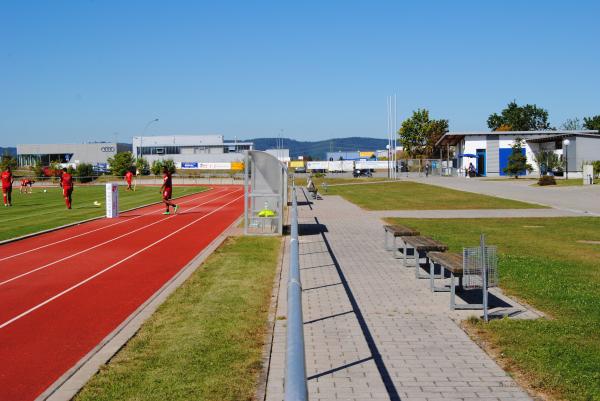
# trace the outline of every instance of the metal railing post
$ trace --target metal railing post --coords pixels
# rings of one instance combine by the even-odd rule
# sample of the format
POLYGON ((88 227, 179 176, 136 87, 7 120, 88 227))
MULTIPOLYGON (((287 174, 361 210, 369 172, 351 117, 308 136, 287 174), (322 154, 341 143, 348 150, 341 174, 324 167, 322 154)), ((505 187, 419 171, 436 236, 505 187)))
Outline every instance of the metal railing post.
POLYGON ((295 187, 293 184, 292 192, 291 229, 290 252, 290 267, 287 288, 287 331, 286 354, 286 365, 284 389, 285 389, 285 401, 308 401, 308 395, 306 377, 306 371, 302 306, 302 288, 300 279, 299 262, 298 221, 297 200, 295 187))

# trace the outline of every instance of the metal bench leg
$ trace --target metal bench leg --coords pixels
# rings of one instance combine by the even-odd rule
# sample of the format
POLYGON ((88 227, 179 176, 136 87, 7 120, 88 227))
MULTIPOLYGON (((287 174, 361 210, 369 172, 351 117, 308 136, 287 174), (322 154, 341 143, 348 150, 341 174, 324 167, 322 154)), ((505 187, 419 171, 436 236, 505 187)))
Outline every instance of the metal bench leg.
POLYGON ((456 303, 455 302, 455 277, 453 272, 451 272, 451 286, 450 290, 451 294, 450 301, 450 308, 451 310, 455 310, 456 303))
MULTIPOLYGON (((419 261, 420 263, 420 253, 416 248, 414 252, 415 260, 415 274, 417 279, 421 279, 422 278, 426 279, 430 277, 427 275, 423 275, 419 272, 421 267, 419 261)), ((430 262, 428 257, 426 256, 425 255, 426 262, 425 260, 425 264, 427 264, 430 262)))
POLYGON ((408 266, 407 261, 407 247, 405 242, 403 245, 403 258, 404 266, 406 267, 408 266))
POLYGON ((397 258, 398 256, 398 251, 397 238, 394 234, 393 239, 393 254, 394 258, 397 258))
POLYGON ((386 231, 384 231, 384 249, 387 251, 389 251, 388 238, 388 232, 386 231))
POLYGON ((433 261, 429 260, 430 270, 430 288, 432 292, 435 292, 434 277, 435 279, 434 274, 435 264, 433 261))
MULTIPOLYGON (((440 268, 440 274, 438 275, 433 274, 431 278, 431 288, 433 292, 447 292, 451 291, 449 287, 444 285, 440 287, 436 286, 435 285, 435 278, 439 278, 444 279, 445 277, 444 273, 445 269, 443 264, 439 264, 440 268)), ((434 268, 434 263, 432 269, 433 270, 429 273, 435 273, 434 268)))

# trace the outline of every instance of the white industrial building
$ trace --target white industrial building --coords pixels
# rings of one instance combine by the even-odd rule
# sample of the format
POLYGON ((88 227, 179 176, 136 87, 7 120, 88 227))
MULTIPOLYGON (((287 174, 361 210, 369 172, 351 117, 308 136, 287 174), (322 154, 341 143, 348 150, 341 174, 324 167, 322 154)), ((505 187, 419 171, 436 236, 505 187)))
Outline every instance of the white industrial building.
POLYGON ((506 174, 503 170, 508 164, 508 159, 512 152, 512 146, 516 138, 522 138, 524 142, 522 151, 526 156, 528 162, 535 168, 530 174, 539 174, 535 159, 535 154, 543 150, 551 150, 561 157, 565 154, 569 177, 582 177, 582 167, 585 162, 600 160, 600 133, 595 130, 553 130, 551 131, 506 131, 484 132, 447 132, 436 144, 440 151, 440 157, 445 160, 450 153, 450 147, 454 147, 455 153, 453 160, 453 166, 463 173, 472 162, 479 176, 505 176, 506 174))
POLYGON ((131 151, 131 144, 108 142, 90 142, 92 143, 72 144, 23 144, 17 145, 17 160, 20 166, 31 166, 39 162, 44 166, 49 166, 51 163, 56 162, 66 165, 77 165, 81 163, 86 163, 91 164, 99 168, 107 168, 108 158, 114 157, 116 153, 121 152, 131 151))
POLYGON ((253 142, 225 141, 223 135, 166 135, 162 136, 133 136, 133 156, 145 158, 150 164, 156 160, 172 159, 179 168, 202 168, 203 164, 241 162, 244 158, 243 151, 248 150, 253 150, 253 142))

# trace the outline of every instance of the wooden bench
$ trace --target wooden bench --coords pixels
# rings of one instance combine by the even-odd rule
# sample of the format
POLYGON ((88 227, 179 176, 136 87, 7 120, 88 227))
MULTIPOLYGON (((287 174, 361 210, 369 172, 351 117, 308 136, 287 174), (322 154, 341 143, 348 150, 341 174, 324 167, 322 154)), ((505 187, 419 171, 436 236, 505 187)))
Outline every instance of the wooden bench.
POLYGON ((413 249, 413 256, 415 268, 415 274, 416 278, 429 278, 429 276, 420 276, 420 266, 419 262, 422 256, 426 258, 426 262, 427 264, 429 259, 426 253, 434 251, 443 252, 447 250, 448 246, 440 242, 424 236, 402 236, 401 239, 403 243, 404 265, 409 267, 408 260, 408 249, 413 249))
POLYGON ((445 292, 449 291, 451 295, 450 298, 450 310, 461 309, 482 309, 484 305, 478 304, 456 304, 456 279, 458 276, 458 284, 459 288, 462 288, 463 270, 463 254, 454 253, 438 252, 434 251, 427 254, 430 266, 430 285, 433 292, 443 291, 445 292), (435 278, 445 278, 445 270, 450 271, 450 287, 435 287, 434 282, 435 278), (440 266, 440 275, 435 276, 435 266, 436 264, 440 266))
POLYGON ((419 231, 414 230, 408 227, 400 225, 385 225, 384 227, 385 241, 384 246, 387 251, 393 251, 394 258, 400 258, 398 250, 399 246, 397 243, 397 238, 401 238, 403 236, 416 236, 420 235, 419 231), (391 234, 393 240, 392 244, 393 248, 390 248, 388 239, 389 235, 387 234, 391 234))

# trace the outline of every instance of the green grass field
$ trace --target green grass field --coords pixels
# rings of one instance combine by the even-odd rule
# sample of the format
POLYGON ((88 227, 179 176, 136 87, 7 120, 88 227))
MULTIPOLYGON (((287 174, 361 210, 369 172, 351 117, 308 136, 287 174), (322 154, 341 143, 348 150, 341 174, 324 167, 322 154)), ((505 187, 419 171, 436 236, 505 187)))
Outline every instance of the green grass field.
POLYGON ((204 400, 208 401, 253 400, 257 378, 261 368, 262 349, 265 339, 267 318, 281 238, 236 237, 228 239, 158 310, 120 352, 91 379, 74 400, 80 401, 125 400, 170 401, 204 400))
POLYGON ((549 318, 527 321, 503 319, 486 325, 479 323, 474 327, 483 337, 497 347, 508 366, 512 366, 524 375, 532 386, 552 394, 558 399, 574 401, 600 400, 600 218, 515 218, 511 219, 387 219, 392 222, 407 225, 449 245, 452 251, 461 251, 463 246, 477 246, 481 231, 486 234, 488 243, 498 245, 500 285, 509 295, 515 295, 549 314, 549 318))
MULTIPOLYGON (((544 206, 495 197, 454 190, 437 186, 405 181, 389 183, 370 183, 366 185, 355 185, 333 186, 327 188, 326 195, 339 195, 365 209, 372 210, 453 210, 476 209, 512 209, 535 208, 545 208, 544 206)), ((319 188, 323 194, 322 186, 319 188)))
MULTIPOLYGON (((73 195, 73 207, 70 211, 66 209, 61 189, 57 187, 48 188, 45 194, 41 188, 34 188, 33 194, 20 194, 18 188, 13 191, 13 206, 9 208, 0 207, 0 241, 28 234, 95 217, 105 215, 105 186, 76 186, 73 195), (94 200, 103 204, 99 207, 93 205, 94 200)), ((125 191, 123 186, 119 190, 119 201, 120 211, 162 200, 157 186, 138 186, 135 192, 125 191)), ((173 193, 175 197, 187 195, 206 190, 206 187, 186 186, 184 187, 174 187, 173 193)))

